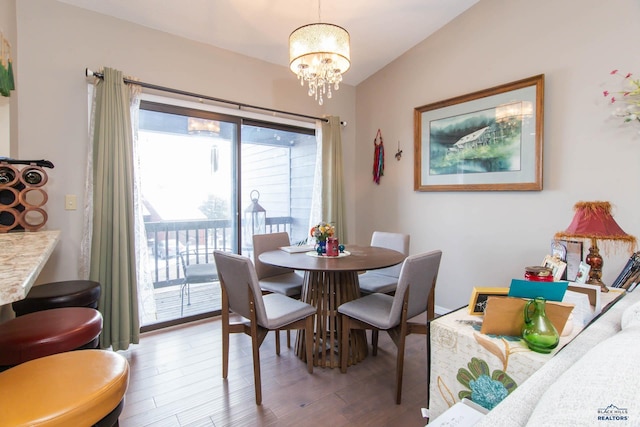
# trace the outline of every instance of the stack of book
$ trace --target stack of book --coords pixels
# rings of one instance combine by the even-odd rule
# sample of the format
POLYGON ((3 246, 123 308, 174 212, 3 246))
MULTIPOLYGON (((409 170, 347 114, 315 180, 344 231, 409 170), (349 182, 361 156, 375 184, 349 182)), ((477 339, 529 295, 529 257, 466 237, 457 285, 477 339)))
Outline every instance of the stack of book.
POLYGON ((629 259, 625 266, 620 273, 616 280, 612 283, 611 287, 621 288, 625 289, 630 292, 637 286, 640 281, 640 252, 635 252, 629 259))

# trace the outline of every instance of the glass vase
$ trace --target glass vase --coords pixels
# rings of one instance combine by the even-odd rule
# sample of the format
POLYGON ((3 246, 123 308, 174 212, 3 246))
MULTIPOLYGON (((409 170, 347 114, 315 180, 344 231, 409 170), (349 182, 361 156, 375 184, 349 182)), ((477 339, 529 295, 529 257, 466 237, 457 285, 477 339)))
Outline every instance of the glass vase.
POLYGON ((524 323, 522 333, 522 337, 532 351, 543 353, 549 353, 556 348, 559 342, 559 334, 545 313, 545 306, 546 302, 544 298, 538 297, 527 302, 524 308, 524 323))

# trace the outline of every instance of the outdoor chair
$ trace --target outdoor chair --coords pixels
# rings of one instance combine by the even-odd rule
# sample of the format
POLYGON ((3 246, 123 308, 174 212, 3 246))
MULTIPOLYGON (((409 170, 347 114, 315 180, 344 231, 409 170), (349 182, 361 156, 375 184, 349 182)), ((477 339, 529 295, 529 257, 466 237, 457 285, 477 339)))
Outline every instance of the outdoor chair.
POLYGON ((190 292, 190 284, 201 283, 208 283, 218 280, 218 273, 214 262, 212 253, 206 253, 196 250, 188 250, 179 253, 184 275, 184 282, 181 287, 180 293, 181 301, 181 310, 180 315, 183 316, 184 306, 184 295, 187 294, 187 305, 191 305, 190 292), (201 260, 205 262, 200 263, 201 260))

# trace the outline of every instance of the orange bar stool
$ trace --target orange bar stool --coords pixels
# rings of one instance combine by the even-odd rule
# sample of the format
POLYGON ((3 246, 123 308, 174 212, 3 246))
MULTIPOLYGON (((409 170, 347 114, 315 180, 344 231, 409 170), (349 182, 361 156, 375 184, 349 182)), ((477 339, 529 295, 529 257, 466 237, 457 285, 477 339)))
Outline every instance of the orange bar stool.
POLYGON ((66 281, 54 282, 32 287, 25 299, 12 303, 12 307, 17 317, 33 312, 55 308, 70 307, 84 307, 97 308, 101 290, 100 283, 88 280, 70 280, 66 281))
POLYGON ((85 348, 97 348, 102 327, 102 315, 96 309, 83 307, 67 307, 30 313, 10 320, 0 324, 0 370, 35 359, 58 353, 85 348))
POLYGON ((104 350, 83 350, 52 355, 27 362, 0 373, 0 404, 1 424, 9 426, 91 426, 110 427, 118 425, 118 418, 124 405, 124 396, 129 382, 129 366, 126 358, 115 352, 104 350))

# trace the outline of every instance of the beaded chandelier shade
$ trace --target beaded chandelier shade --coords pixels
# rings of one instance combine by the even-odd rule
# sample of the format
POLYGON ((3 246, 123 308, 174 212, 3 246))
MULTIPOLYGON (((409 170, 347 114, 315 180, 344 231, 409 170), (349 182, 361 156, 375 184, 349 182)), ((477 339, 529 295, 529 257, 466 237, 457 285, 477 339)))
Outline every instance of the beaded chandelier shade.
POLYGON ((343 27, 326 23, 316 23, 303 26, 293 31, 289 38, 289 47, 290 69, 296 74, 302 86, 307 82, 309 96, 314 96, 321 106, 324 101, 324 96, 332 98, 332 88, 337 91, 343 75, 350 67, 350 35, 343 27))

